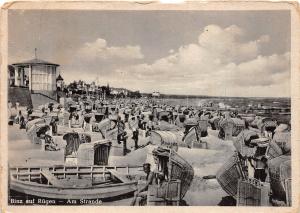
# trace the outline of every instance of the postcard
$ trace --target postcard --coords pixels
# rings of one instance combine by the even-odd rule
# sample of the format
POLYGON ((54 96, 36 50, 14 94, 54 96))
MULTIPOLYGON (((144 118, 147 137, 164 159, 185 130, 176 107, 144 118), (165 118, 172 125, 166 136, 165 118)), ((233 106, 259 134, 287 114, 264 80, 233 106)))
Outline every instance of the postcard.
POLYGON ((11 2, 2 6, 1 45, 1 207, 4 212, 119 211, 139 211, 141 206, 146 211, 154 210, 154 206, 160 206, 157 211, 258 212, 299 212, 299 111, 300 107, 299 44, 299 5, 294 2, 184 2, 176 4, 157 2, 82 2, 11 2))

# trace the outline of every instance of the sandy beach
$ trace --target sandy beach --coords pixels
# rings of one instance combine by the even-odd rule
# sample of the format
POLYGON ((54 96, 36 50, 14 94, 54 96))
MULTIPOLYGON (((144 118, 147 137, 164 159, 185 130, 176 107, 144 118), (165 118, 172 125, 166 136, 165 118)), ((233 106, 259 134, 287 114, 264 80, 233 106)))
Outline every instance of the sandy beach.
MULTIPOLYGON (((208 143, 209 149, 191 149, 183 147, 179 147, 178 154, 188 161, 193 166, 195 174, 192 184, 184 199, 188 205, 199 206, 216 206, 226 194, 218 183, 216 179, 205 180, 201 177, 208 175, 215 175, 217 170, 221 167, 225 160, 229 158, 233 152, 234 148, 231 141, 223 141, 217 137, 216 131, 209 129, 209 136, 203 139, 208 143)), ((10 165, 21 166, 32 166, 36 165, 40 166, 53 165, 60 165, 64 164, 63 151, 45 151, 41 150, 41 145, 32 143, 27 136, 25 130, 19 128, 18 124, 13 126, 9 126, 9 142, 8 146, 9 152, 9 159, 10 165)), ((141 165, 146 161, 147 146, 136 150, 133 149, 133 142, 130 138, 128 141, 128 148, 132 151, 125 156, 110 156, 109 163, 114 166, 127 165, 125 166, 141 165)), ((104 204, 106 205, 128 205, 131 199, 132 198, 126 198, 124 199, 104 204)), ((139 146, 145 144, 148 138, 143 138, 141 137, 139 146)))

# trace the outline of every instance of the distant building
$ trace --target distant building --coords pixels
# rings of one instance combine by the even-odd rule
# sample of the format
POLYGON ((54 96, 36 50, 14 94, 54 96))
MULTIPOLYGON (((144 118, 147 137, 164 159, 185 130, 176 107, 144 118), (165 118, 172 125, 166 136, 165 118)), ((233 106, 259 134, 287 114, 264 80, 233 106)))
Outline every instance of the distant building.
POLYGON ((213 107, 214 106, 213 102, 212 102, 205 100, 201 100, 198 102, 198 106, 201 107, 213 107))
POLYGON ((221 109, 225 109, 226 107, 224 103, 220 102, 218 105, 219 108, 221 109))
POLYGON ((63 91, 64 87, 64 80, 61 76, 60 73, 56 79, 56 86, 58 91, 63 91))
POLYGON ((122 95, 127 96, 129 91, 127 89, 121 88, 111 88, 110 90, 110 94, 113 95, 117 95, 124 94, 122 95))
POLYGON ((120 93, 116 90, 112 89, 110 93, 112 95, 118 95, 120 93))
POLYGON ((152 95, 152 97, 160 97, 160 93, 158 92, 153 92, 152 95))

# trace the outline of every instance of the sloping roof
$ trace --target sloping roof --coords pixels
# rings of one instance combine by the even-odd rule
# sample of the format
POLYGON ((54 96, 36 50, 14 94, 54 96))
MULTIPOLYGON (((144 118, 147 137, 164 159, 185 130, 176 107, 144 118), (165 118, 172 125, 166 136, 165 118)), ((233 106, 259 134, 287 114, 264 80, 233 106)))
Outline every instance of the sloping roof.
POLYGON ((159 145, 167 144, 165 145, 170 145, 177 144, 178 142, 177 136, 174 132, 166 131, 160 131, 156 130, 151 132, 151 136, 152 136, 153 133, 153 137, 151 137, 151 142, 154 144, 156 144, 160 142, 161 144, 159 145), (157 136, 160 138, 160 141, 155 141, 158 139, 157 136), (155 138, 154 134, 157 134, 155 138))
POLYGON ((60 73, 56 79, 56 81, 63 80, 61 81, 65 80, 61 77, 60 73))
POLYGON ((42 64, 47 65, 60 66, 57 64, 53 63, 39 59, 35 58, 36 59, 33 59, 17 63, 11 64, 14 65, 29 65, 42 64))

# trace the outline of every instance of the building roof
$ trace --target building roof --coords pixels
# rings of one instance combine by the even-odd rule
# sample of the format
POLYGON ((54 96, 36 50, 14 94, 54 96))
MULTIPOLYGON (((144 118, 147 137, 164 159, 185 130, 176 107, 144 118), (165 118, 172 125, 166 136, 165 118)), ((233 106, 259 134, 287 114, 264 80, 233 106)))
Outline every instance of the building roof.
POLYGON ((36 58, 34 59, 33 59, 17 63, 11 64, 14 65, 19 66, 34 65, 45 65, 60 66, 57 64, 46 61, 36 58))
POLYGON ((64 80, 61 76, 60 73, 56 79, 56 81, 60 81, 59 80, 63 81, 64 80))

